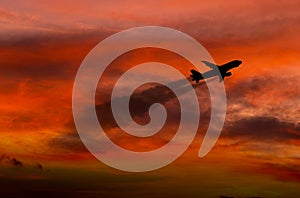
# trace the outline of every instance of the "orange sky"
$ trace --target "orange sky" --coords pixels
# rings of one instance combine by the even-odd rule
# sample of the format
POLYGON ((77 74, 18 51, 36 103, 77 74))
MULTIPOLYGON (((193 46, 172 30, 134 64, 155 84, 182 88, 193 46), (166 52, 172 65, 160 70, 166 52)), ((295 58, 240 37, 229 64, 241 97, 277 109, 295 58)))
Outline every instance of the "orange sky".
MULTIPOLYGON (((213 174, 214 170, 219 168, 220 172, 213 178, 227 185, 236 185, 237 190, 232 194, 239 196, 286 197, 288 191, 300 194, 293 186, 299 185, 300 177, 300 132, 299 79, 300 75, 298 55, 300 51, 299 1, 238 1, 230 3, 220 0, 214 1, 157 1, 140 3, 136 0, 129 3, 118 1, 52 1, 48 3, 39 1, 24 1, 18 4, 3 0, 0 4, 0 144, 0 156, 5 155, 19 159, 26 165, 40 163, 47 167, 68 167, 98 170, 113 171, 101 164, 85 149, 78 136, 73 122, 71 104, 73 83, 77 70, 87 53, 99 42, 112 34, 132 27, 148 25, 159 25, 174 28, 189 34, 201 43, 209 52, 218 65, 234 59, 242 59, 243 63, 239 69, 233 69, 233 76, 224 80, 227 93, 227 117, 221 137, 213 150, 203 159, 196 157, 201 143, 203 132, 207 127, 206 113, 199 130, 199 134, 191 146, 182 157, 172 165, 150 174, 165 177, 173 175, 174 179, 162 184, 167 187, 175 185, 177 179, 184 179, 184 173, 177 171, 190 170, 185 173, 192 183, 197 181, 196 175, 210 177, 206 172, 213 174), (275 191, 281 184, 284 189, 275 191), (243 188, 249 184, 249 189, 243 188)), ((128 65, 153 59, 172 64, 186 75, 190 69, 183 60, 166 52, 150 50, 138 55, 136 51, 120 59, 118 64, 112 65, 112 71, 121 74, 128 65)), ((131 144, 132 139, 116 135, 115 139, 122 145, 131 149, 142 146, 147 149, 163 144, 172 132, 166 131, 164 136, 131 144)), ((185 186, 191 193, 195 191, 196 186, 191 183, 190 187, 185 186)), ((229 196, 231 191, 223 190, 213 197, 224 193, 229 196)), ((173 109, 174 105, 172 98, 166 105, 173 109)), ((112 83, 112 78, 107 76, 106 83, 112 83)), ((210 188, 217 184, 209 179, 210 188)), ((207 102, 203 93, 202 104, 207 102)), ((170 125, 175 126, 175 121, 170 120, 170 125)), ((6 166, 2 159, 0 164, 6 166)), ((203 109, 210 107, 204 104, 203 109)))

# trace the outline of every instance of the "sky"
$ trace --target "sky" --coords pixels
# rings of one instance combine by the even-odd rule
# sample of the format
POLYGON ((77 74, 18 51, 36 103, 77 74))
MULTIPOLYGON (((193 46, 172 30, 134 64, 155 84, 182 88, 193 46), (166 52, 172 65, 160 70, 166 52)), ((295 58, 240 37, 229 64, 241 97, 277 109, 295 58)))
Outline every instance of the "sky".
MULTIPOLYGON (((300 168, 300 132, 299 79, 300 75, 298 55, 300 51, 299 0, 278 1, 264 0, 226 2, 221 0, 205 1, 156 1, 146 2, 132 1, 128 2, 118 1, 25 1, 19 2, 2 0, 0 4, 0 171, 0 193, 11 197, 21 196, 30 197, 34 195, 86 197, 116 197, 123 195, 138 197, 200 197, 292 197, 299 196, 300 168), (203 45, 217 64, 223 64, 231 60, 238 59, 244 61, 240 67, 232 70, 233 75, 224 80, 227 97, 227 113, 222 133, 217 143, 207 156, 199 159, 198 154, 210 117, 210 106, 206 84, 195 86, 201 111, 200 125, 195 139, 183 155, 173 163, 161 169, 145 173, 130 173, 116 170, 105 165, 88 152, 78 136, 72 115, 72 94, 73 84, 77 71, 87 54, 101 41, 113 34, 126 29, 146 25, 165 26, 179 30, 191 36, 203 45)), ((148 151, 161 147, 174 136, 174 129, 178 128, 178 101, 166 87, 151 84, 143 87, 132 96, 132 113, 136 122, 144 124, 149 121, 146 107, 158 99, 165 105, 169 115, 165 128, 151 138, 140 138, 130 137, 119 129, 111 115, 109 98, 112 85, 127 69, 144 62, 154 61, 170 64, 186 77, 193 66, 188 61, 169 51, 150 48, 146 48, 125 53, 111 64, 99 82, 95 100, 98 117, 112 140, 124 148, 136 151, 148 151)))

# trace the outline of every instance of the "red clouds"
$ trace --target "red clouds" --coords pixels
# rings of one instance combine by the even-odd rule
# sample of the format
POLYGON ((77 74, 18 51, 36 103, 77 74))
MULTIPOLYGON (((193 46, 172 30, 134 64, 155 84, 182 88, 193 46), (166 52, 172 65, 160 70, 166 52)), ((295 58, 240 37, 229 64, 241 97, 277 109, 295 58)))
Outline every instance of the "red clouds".
MULTIPOLYGON (((227 118, 222 136, 216 148, 204 160, 209 163, 215 162, 215 158, 227 165, 243 163, 245 169, 271 175, 282 181, 299 181, 299 114, 299 56, 299 1, 274 2, 257 0, 251 2, 241 1, 229 3, 222 1, 201 2, 197 1, 188 1, 184 3, 177 1, 165 1, 149 2, 141 4, 136 2, 128 3, 112 1, 82 2, 74 1, 70 2, 53 1, 48 4, 35 1, 14 3, 7 1, 1 2, 0 19, 0 142, 1 152, 33 161, 38 158, 47 161, 57 160, 56 165, 68 165, 81 159, 93 159, 87 153, 76 133, 72 119, 71 101, 73 81, 81 62, 89 51, 99 42, 113 33, 131 27, 146 25, 161 25, 175 28, 191 35, 204 45, 218 64, 237 58, 244 61, 238 69, 234 69, 232 77, 225 79, 228 99, 227 118), (250 164, 255 164, 256 169, 250 164)), ((167 52, 156 54, 152 50, 147 54, 130 56, 122 60, 124 64, 111 70, 117 76, 131 65, 155 58, 160 61, 175 64, 186 76, 191 66, 167 52)), ((142 146, 147 149, 164 144, 164 138, 157 143, 147 141, 129 145, 127 137, 122 137, 119 141, 132 149, 142 146)), ((193 149, 198 150, 201 141, 197 139, 186 154, 190 160, 184 161, 182 166, 187 167, 199 159, 188 152, 196 153, 193 149)), ((207 124, 209 117, 209 105, 204 104, 205 114, 200 122, 207 124)), ((104 79, 107 84, 112 83, 113 77, 109 76, 104 79)), ((100 99, 97 103, 98 107, 106 103, 100 99)), ((198 133, 203 133, 206 126, 202 126, 198 133)), ((169 104, 171 108, 175 103, 170 99, 169 104)), ((202 88, 197 86, 196 90, 200 92, 202 88)), ((203 102, 206 95, 202 95, 203 102)))

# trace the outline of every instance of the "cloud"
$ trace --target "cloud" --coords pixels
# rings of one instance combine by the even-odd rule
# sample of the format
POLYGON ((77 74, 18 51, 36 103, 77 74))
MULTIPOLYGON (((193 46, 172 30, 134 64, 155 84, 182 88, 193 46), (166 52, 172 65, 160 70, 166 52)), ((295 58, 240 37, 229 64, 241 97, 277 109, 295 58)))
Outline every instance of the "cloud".
POLYGON ((268 174, 272 175, 275 179, 280 181, 283 182, 289 182, 293 181, 296 182, 300 182, 300 172, 299 163, 290 163, 282 164, 274 162, 269 162, 271 163, 266 163, 262 164, 259 168, 256 169, 257 172, 264 174, 268 174))
MULTIPOLYGON (((56 1, 48 5, 36 1, 17 4, 4 2, 0 11, 0 42, 1 93, 5 93, 1 99, 1 129, 3 136, 2 145, 17 152, 28 152, 23 148, 46 153, 44 142, 47 142, 46 147, 51 147, 55 154, 49 158, 55 159, 59 164, 64 163, 57 160, 59 150, 69 154, 74 152, 85 153, 85 149, 73 126, 65 126, 72 114, 71 106, 72 84, 79 65, 89 51, 100 41, 115 32, 132 27, 143 25, 162 25, 182 30, 205 44, 218 62, 226 62, 234 57, 241 58, 245 61, 232 77, 225 80, 228 98, 227 118, 221 140, 233 138, 236 143, 225 145, 226 148, 244 149, 245 155, 253 149, 244 145, 254 141, 261 143, 267 141, 266 149, 275 143, 289 144, 293 140, 299 140, 299 88, 295 85, 299 85, 298 66, 299 36, 298 15, 299 1, 291 1, 275 4, 269 0, 248 2, 241 1, 230 4, 222 1, 207 2, 199 6, 199 1, 189 1, 184 3, 159 1, 142 4, 133 3, 117 4, 109 1, 98 3, 92 2, 73 2, 69 4, 56 1), (47 136, 40 135, 39 131, 46 131, 47 136), (7 132, 11 136, 4 136, 7 132), (61 134, 56 133, 63 130, 61 134)), ((144 124, 149 121, 148 108, 153 102, 161 102, 168 108, 168 125, 176 127, 180 115, 174 94, 167 89, 157 85, 133 94, 131 102, 131 113, 138 123, 144 124)), ((110 111, 110 102, 106 100, 96 106, 101 123, 108 129, 118 128, 110 111)), ((210 105, 206 94, 198 94, 201 107, 201 123, 207 124, 209 120, 210 105)), ((116 130, 115 136, 123 141, 136 147, 143 146, 141 142, 134 144, 126 137, 122 139, 119 135, 120 130, 116 130)), ((122 69, 115 69, 111 74, 119 75, 124 69, 122 64, 122 69)), ((257 147, 256 153, 264 153, 262 147, 257 147)), ((163 136, 161 143, 166 143, 169 136, 163 136)), ((203 86, 195 89, 198 93, 202 93, 203 86)), ((19 159, 8 163, 18 165, 19 159)), ((37 171, 45 169, 36 164, 37 171)), ((291 168, 289 174, 297 170, 291 168)), ((169 55, 167 59, 176 60, 169 55)), ((109 77, 106 83, 111 82, 109 77)), ((288 151, 286 156, 291 157, 288 151)), ((186 67, 180 66, 187 71, 186 67)), ((127 62, 131 61, 126 57, 127 62)))
POLYGON ((100 32, 76 33, 65 35, 57 35, 53 34, 47 35, 35 35, 27 37, 18 38, 11 40, 6 40, 0 43, 0 67, 3 72, 1 73, 1 77, 6 80, 13 79, 21 80, 25 78, 30 78, 36 80, 65 80, 69 81, 73 80, 82 61, 89 51, 101 40, 109 35, 109 33, 105 31, 98 31, 100 32))
MULTIPOLYGON (((215 1, 199 5, 199 1, 177 2, 168 3, 168 1, 156 2, 148 2, 142 5, 135 2, 128 2, 120 5, 113 2, 67 2, 63 4, 60 2, 55 2, 51 5, 45 5, 37 1, 31 1, 36 6, 30 7, 25 3, 14 4, 8 3, 3 3, 0 13, 3 25, 1 37, 7 37, 7 34, 13 39, 30 35, 53 34, 69 34, 73 32, 79 32, 98 31, 102 29, 114 32, 133 27, 145 25, 157 25, 173 27, 183 31, 215 47, 221 46, 244 45, 251 45, 255 42, 264 42, 268 40, 279 39, 285 34, 292 34, 299 31, 297 23, 300 16, 297 9, 299 2, 295 0, 291 0, 287 2, 275 4, 269 0, 261 2, 257 0, 250 2, 241 1, 233 3, 229 5, 225 2, 221 1, 215 1)), ((297 38, 297 33, 295 33, 293 38, 297 38)))
MULTIPOLYGON (((171 90, 165 86, 158 84, 152 84, 141 87, 132 94, 130 98, 129 107, 131 115, 134 121, 140 124, 147 124, 150 120, 148 112, 150 106, 155 103, 163 104, 167 112, 167 118, 162 129, 153 136, 144 138, 140 137, 136 137, 128 134, 121 130, 117 124, 112 113, 111 106, 111 102, 107 101, 101 104, 96 105, 96 111, 100 122, 103 129, 109 136, 112 140, 121 146, 128 149, 132 150, 136 150, 136 148, 141 151, 152 150, 165 144, 173 137, 174 133, 178 127, 178 123, 180 122, 180 113, 178 100, 172 90, 171 90), (130 143, 135 141, 135 144, 130 143)), ((120 102, 125 99, 122 97, 113 99, 120 102)), ((179 80, 178 85, 181 84, 179 80)))
POLYGON ((44 169, 43 166, 44 165, 42 165, 38 163, 36 164, 36 168, 40 170, 42 173, 44 169))
POLYGON ((11 157, 7 155, 4 154, 0 156, 0 168, 1 166, 4 167, 19 167, 30 168, 37 169, 42 172, 44 168, 42 164, 38 163, 34 164, 36 165, 25 164, 21 161, 13 157, 11 157))
POLYGON ((224 132, 222 133, 222 137, 227 137, 245 139, 250 140, 271 141, 278 141, 287 142, 291 140, 300 140, 300 129, 295 124, 281 121, 273 117, 250 117, 246 118, 239 119, 229 124, 224 128, 224 132))
POLYGON ((83 153, 88 152, 86 148, 84 146, 79 136, 76 132, 72 132, 68 133, 65 133, 57 136, 49 140, 47 144, 48 144, 49 147, 54 148, 58 150, 62 150, 67 152, 76 153, 83 153))
MULTIPOLYGON (((155 103, 159 103, 165 106, 168 113, 168 117, 167 122, 170 121, 174 124, 178 122, 180 118, 180 114, 179 103, 177 97, 173 91, 164 85, 162 85, 155 83, 149 83, 139 88, 130 96, 129 109, 130 107, 130 112, 134 120, 146 124, 150 118, 148 112, 150 106, 155 103)), ((96 105, 96 110, 102 124, 102 121, 105 128, 112 128, 118 126, 113 120, 113 116, 111 110, 111 102, 109 101, 104 102, 104 103, 96 105)), ((176 86, 176 89, 180 95, 187 94, 188 90, 185 86, 184 80, 179 80, 169 83, 176 86)), ((193 87, 198 89, 202 92, 206 92, 206 84, 202 82, 197 84, 192 84, 193 87)), ((120 97, 113 99, 122 101, 125 98, 120 97)), ((200 96, 198 100, 202 100, 205 98, 200 96)), ((191 78, 186 78, 189 80, 191 78)), ((206 94, 203 93, 202 96, 206 94)))
POLYGON ((23 167, 23 162, 16 159, 17 158, 12 158, 6 155, 1 155, 0 158, 0 163, 4 165, 10 165, 14 167, 23 167))
POLYGON ((300 89, 293 85, 299 84, 299 75, 293 71, 289 72, 287 68, 287 73, 280 75, 275 74, 281 71, 275 70, 277 72, 265 74, 258 76, 253 76, 249 78, 243 78, 230 84, 227 87, 228 106, 227 107, 227 121, 233 121, 249 117, 274 117, 282 121, 296 124, 298 122, 297 118, 300 113, 300 100, 298 96, 300 89))

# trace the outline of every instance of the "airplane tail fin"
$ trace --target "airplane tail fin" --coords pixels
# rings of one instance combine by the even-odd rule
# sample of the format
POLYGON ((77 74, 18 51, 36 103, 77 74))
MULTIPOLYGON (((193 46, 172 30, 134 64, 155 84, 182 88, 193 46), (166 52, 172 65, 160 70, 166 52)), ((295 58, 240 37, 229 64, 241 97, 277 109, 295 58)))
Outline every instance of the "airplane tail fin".
POLYGON ((191 73, 190 77, 192 78, 192 81, 196 81, 197 84, 201 79, 203 79, 202 75, 200 75, 202 74, 194 70, 191 70, 192 75, 191 73))

